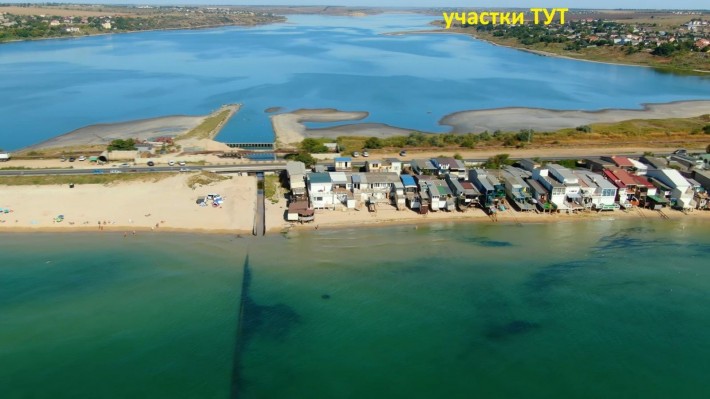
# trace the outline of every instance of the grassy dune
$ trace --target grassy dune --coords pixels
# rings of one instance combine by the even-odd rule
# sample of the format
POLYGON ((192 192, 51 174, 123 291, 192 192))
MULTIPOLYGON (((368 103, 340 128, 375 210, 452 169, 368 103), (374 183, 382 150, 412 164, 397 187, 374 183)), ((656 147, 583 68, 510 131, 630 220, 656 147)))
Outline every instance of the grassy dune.
MULTIPOLYGON (((636 146, 650 144, 657 146, 671 146, 705 147, 710 140, 710 135, 703 130, 710 125, 710 114, 692 118, 642 119, 629 120, 615 123, 600 123, 590 125, 591 131, 587 132, 571 128, 550 132, 534 132, 531 142, 518 138, 519 132, 489 132, 488 136, 476 134, 431 134, 413 133, 408 136, 397 136, 379 140, 382 149, 395 150, 403 148, 420 149, 450 149, 525 148, 543 148, 593 145, 636 146)), ((338 137, 337 141, 345 153, 364 150, 368 137, 338 137)))
POLYGON ((202 123, 193 129, 186 133, 177 137, 176 140, 195 139, 214 139, 224 125, 234 114, 239 109, 239 105, 228 105, 223 107, 219 110, 206 118, 202 123))
POLYGON ((156 182, 175 175, 175 173, 130 173, 110 174, 85 175, 70 175, 24 176, 0 176, 0 185, 14 186, 15 185, 60 185, 73 183, 77 185, 84 184, 111 184, 125 182, 143 181, 144 182, 156 182))

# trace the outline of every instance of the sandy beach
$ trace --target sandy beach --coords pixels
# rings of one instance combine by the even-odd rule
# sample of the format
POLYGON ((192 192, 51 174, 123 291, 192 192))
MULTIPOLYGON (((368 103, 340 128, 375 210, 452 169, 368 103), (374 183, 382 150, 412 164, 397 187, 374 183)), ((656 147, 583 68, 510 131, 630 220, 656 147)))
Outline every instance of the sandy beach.
POLYGON ((0 208, 11 209, 10 213, 0 213, 0 231, 98 231, 117 231, 130 233, 134 231, 186 231, 224 233, 252 233, 256 195, 256 181, 255 177, 237 176, 193 190, 187 184, 187 179, 193 174, 181 174, 158 181, 125 182, 108 185, 86 184, 70 188, 66 185, 28 186, 1 186, 0 208), (225 200, 221 207, 201 207, 196 204, 197 197, 215 193, 222 195, 225 200), (56 222, 55 218, 60 215, 65 216, 62 222, 56 222))
POLYGON ((652 104, 643 104, 643 109, 607 109, 595 111, 561 110, 555 110, 531 108, 503 108, 483 110, 476 110, 457 112, 446 116, 440 120, 440 124, 451 126, 454 133, 482 132, 486 130, 493 131, 499 129, 505 131, 517 131, 521 129, 532 129, 540 131, 548 131, 574 127, 596 123, 611 123, 634 119, 655 119, 696 117, 710 113, 710 101, 705 100, 652 104))
MULTIPOLYGON (((518 212, 510 209, 497 215, 497 221, 494 221, 480 209, 473 209, 466 212, 451 212, 439 211, 421 215, 408 209, 399 211, 392 206, 379 206, 376 213, 371 213, 364 209, 344 211, 316 210, 316 220, 309 224, 289 224, 285 221, 280 228, 272 225, 270 231, 333 229, 385 225, 419 225, 423 226, 432 223, 496 223, 519 224, 536 223, 568 223, 619 220, 663 220, 660 214, 655 211, 644 209, 636 209, 627 212, 623 211, 605 212, 600 213, 594 212, 574 214, 547 214, 528 212, 518 212)), ((664 213, 669 217, 668 222, 688 221, 697 220, 710 221, 710 212, 704 211, 696 211, 686 214, 676 210, 664 209, 664 213)))
MULTIPOLYGON (((237 176, 193 190, 186 185, 190 174, 181 174, 158 181, 125 182, 108 185, 85 184, 70 188, 66 185, 26 186, 3 186, 0 208, 12 210, 8 213, 0 213, 0 232, 34 232, 111 231, 124 233, 167 232, 181 231, 200 233, 231 234, 252 234, 256 201, 256 181, 254 177, 237 176), (196 197, 214 193, 222 195, 226 199, 221 207, 201 207, 196 204, 196 197), (63 221, 55 221, 60 214, 64 216, 63 221)), ((285 220, 286 200, 282 198, 276 204, 266 200, 265 213, 267 231, 271 234, 293 230, 312 230, 318 228, 343 228, 407 224, 422 225, 441 222, 472 223, 558 223, 626 219, 651 220, 662 219, 658 212, 641 210, 572 214, 548 214, 524 213, 511 210, 500 212, 495 222, 479 208, 464 212, 431 212, 423 216, 409 209, 400 211, 389 205, 380 205, 377 212, 371 213, 366 210, 316 210, 316 222, 308 224, 295 224, 285 220)), ((673 221, 699 220, 710 221, 710 212, 696 211, 687 214, 665 208, 664 213, 673 221)))

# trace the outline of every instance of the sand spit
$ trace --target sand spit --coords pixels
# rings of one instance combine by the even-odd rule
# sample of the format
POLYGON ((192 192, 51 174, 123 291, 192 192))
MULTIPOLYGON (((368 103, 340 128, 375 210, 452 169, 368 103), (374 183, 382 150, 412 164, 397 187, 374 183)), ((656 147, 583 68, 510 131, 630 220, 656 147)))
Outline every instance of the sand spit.
POLYGON ((112 140, 135 138, 144 140, 162 136, 175 136, 183 134, 198 126, 207 116, 166 116, 161 117, 116 123, 90 125, 53 138, 25 148, 22 150, 34 150, 50 148, 69 147, 92 145, 108 145, 112 140))
POLYGON ((271 116, 272 125, 274 130, 277 142, 281 145, 286 146, 298 143, 308 136, 306 126, 301 122, 334 122, 360 120, 365 118, 369 115, 368 112, 351 112, 341 111, 334 109, 300 109, 295 111, 271 116))
POLYGON ((364 123, 362 124, 347 124, 329 128, 311 129, 306 130, 307 137, 324 137, 335 138, 339 136, 353 136, 386 138, 386 137, 407 135, 415 130, 391 126, 386 124, 374 123, 364 123))
POLYGON ((157 181, 140 181, 122 182, 109 185, 92 184, 76 185, 73 189, 66 185, 18 186, 1 186, 0 206, 13 212, 0 214, 0 232, 17 231, 93 231, 99 233, 105 230, 125 232, 157 230, 244 233, 250 233, 253 227, 254 213, 256 201, 256 177, 239 176, 194 189, 188 188, 187 181, 193 173, 184 173, 157 181), (197 197, 213 193, 222 195, 225 200, 221 207, 201 207, 196 204, 197 197), (55 221, 59 215, 63 215, 63 221, 55 221))
MULTIPOLYGON (((438 123, 450 126, 453 133, 478 133, 488 130, 517 131, 521 129, 533 129, 539 131, 551 131, 596 123, 611 123, 634 119, 687 118, 710 114, 710 100, 697 100, 652 104, 644 104, 642 109, 606 109, 594 111, 558 110, 518 107, 463 111, 450 114, 442 118, 438 123)), ((334 138, 341 136, 389 137, 407 135, 414 130, 378 123, 345 124, 326 128, 309 129, 302 122, 312 121, 325 122, 333 122, 364 119, 366 112, 346 112, 330 109, 302 110, 272 116, 272 125, 279 144, 283 146, 293 145, 308 137, 319 138, 323 137, 334 138)))
POLYGON ((634 119, 650 119, 683 118, 695 117, 710 113, 710 101, 705 100, 652 104, 643 104, 643 109, 607 109, 595 111, 561 110, 554 110, 522 107, 464 111, 451 114, 446 116, 440 120, 439 124, 451 126, 454 133, 482 132, 486 130, 493 131, 499 129, 505 131, 516 131, 522 129, 532 129, 540 131, 549 131, 597 123, 611 123, 634 119))

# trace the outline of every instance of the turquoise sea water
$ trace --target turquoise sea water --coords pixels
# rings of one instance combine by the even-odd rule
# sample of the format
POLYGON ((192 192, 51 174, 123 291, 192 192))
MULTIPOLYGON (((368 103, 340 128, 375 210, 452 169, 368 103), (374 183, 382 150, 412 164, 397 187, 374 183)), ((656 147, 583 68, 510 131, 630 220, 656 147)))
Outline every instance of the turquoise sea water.
POLYGON ((260 239, 179 234, 146 234, 125 238, 118 234, 0 235, 0 366, 0 396, 4 398, 363 398, 460 398, 483 397, 510 398, 707 398, 710 394, 707 372, 710 355, 710 314, 706 309, 710 294, 710 237, 707 222, 638 220, 533 225, 447 224, 299 232, 260 239), (251 277, 243 293, 243 269, 247 255, 251 277))
POLYGON ((222 131, 219 140, 257 142, 274 138, 266 108, 278 106, 287 110, 324 107, 371 112, 371 116, 362 122, 382 123, 414 129, 439 132, 447 130, 437 123, 444 115, 461 110, 519 106, 565 109, 639 108, 642 103, 710 98, 710 79, 662 74, 646 68, 608 65, 544 57, 496 46, 457 35, 422 35, 388 36, 379 34, 393 31, 428 29, 433 16, 387 14, 362 18, 289 15, 287 23, 248 28, 230 27, 202 30, 149 32, 0 45, 0 120, 0 147, 10 151, 90 124, 114 122, 177 114, 204 114, 226 103, 244 103, 244 107, 222 131))

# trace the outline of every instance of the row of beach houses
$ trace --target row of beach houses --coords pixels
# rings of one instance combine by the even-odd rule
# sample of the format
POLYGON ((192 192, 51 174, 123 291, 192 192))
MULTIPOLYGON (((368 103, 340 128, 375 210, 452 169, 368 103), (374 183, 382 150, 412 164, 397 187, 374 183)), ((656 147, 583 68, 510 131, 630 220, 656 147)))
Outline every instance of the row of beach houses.
POLYGON ((612 211, 637 207, 659 210, 666 207, 673 207, 687 212, 696 209, 708 209, 707 194, 710 190, 710 172, 701 169, 692 171, 692 176, 684 176, 679 170, 667 167, 667 160, 644 156, 638 160, 625 157, 614 156, 589 159, 572 169, 555 163, 544 164, 528 159, 497 169, 484 169, 454 158, 442 157, 404 161, 394 158, 383 160, 367 160, 363 169, 354 169, 351 157, 337 157, 331 165, 318 165, 312 170, 307 170, 302 162, 288 162, 286 174, 292 192, 287 215, 288 221, 314 221, 316 209, 347 210, 365 207, 374 212, 383 205, 392 206, 399 210, 410 210, 423 214, 442 211, 465 211, 478 207, 491 215, 511 207, 520 212, 565 212, 612 211))

